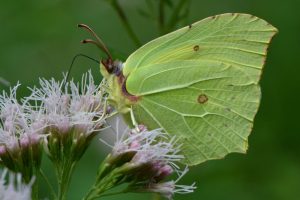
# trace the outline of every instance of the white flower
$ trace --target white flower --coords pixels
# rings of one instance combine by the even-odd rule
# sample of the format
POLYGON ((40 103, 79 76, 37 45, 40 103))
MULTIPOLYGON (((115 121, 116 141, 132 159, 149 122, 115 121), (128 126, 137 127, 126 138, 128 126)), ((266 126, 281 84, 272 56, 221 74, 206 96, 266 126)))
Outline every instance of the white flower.
POLYGON ((98 86, 95 85, 91 72, 89 70, 88 74, 84 74, 82 77, 81 86, 73 81, 67 82, 66 77, 61 81, 57 81, 53 78, 49 81, 45 79, 40 79, 40 84, 41 88, 34 87, 36 88, 31 89, 32 95, 26 100, 36 102, 36 105, 40 105, 39 109, 44 110, 44 117, 50 128, 52 133, 55 132, 62 134, 74 131, 85 134, 86 136, 101 129, 104 123, 105 107, 105 101, 103 95, 103 83, 98 86))
POLYGON ((136 192, 151 192, 160 194, 166 198, 169 199, 173 199, 173 196, 175 193, 180 194, 185 194, 194 192, 194 191, 196 188, 195 183, 191 184, 193 185, 178 185, 177 182, 188 172, 188 168, 186 167, 181 173, 179 177, 175 181, 173 180, 165 182, 153 183, 146 184, 142 186, 135 186, 136 188, 136 192))
POLYGON ((20 174, 15 175, 17 174, 10 173, 9 174, 7 170, 4 170, 0 175, 0 200, 31 200, 31 188, 34 181, 34 179, 28 184, 27 185, 22 183, 22 178, 20 174), (8 179, 6 182, 6 178, 8 174, 8 179))
POLYGON ((124 130, 122 135, 119 134, 119 122, 117 119, 116 138, 116 143, 112 146, 101 140, 106 144, 112 147, 112 153, 107 162, 112 166, 117 166, 121 168, 122 164, 125 170, 124 175, 125 176, 122 180, 129 182, 128 191, 133 192, 149 192, 158 193, 171 200, 175 193, 183 194, 192 192, 196 189, 195 184, 189 185, 178 185, 177 183, 188 171, 188 167, 181 171, 180 168, 176 163, 184 158, 184 156, 179 154, 180 152, 180 145, 177 144, 178 142, 174 136, 170 138, 168 134, 159 129, 148 131, 146 127, 141 125, 134 129, 130 130, 128 128, 124 130), (168 180, 175 171, 178 177, 177 180, 168 180), (125 163, 119 163, 123 161, 125 163))
POLYGON ((171 138, 165 133, 160 129, 148 131, 147 128, 141 125, 135 129, 125 129, 120 136, 119 123, 118 118, 116 128, 116 140, 113 146, 108 144, 102 140, 101 141, 108 145, 112 147, 112 155, 115 156, 129 152, 136 152, 131 162, 138 165, 143 164, 149 162, 155 162, 159 161, 166 162, 170 162, 179 161, 185 157, 178 154, 180 150, 180 145, 176 145, 177 141, 175 137, 171 138))
POLYGON ((0 97, 0 145, 3 150, 4 146, 6 150, 13 151, 20 149, 20 148, 29 146, 29 145, 38 143, 41 137, 43 137, 42 133, 45 127, 44 123, 39 119, 39 113, 31 109, 27 102, 19 103, 16 97, 17 89, 19 87, 19 83, 18 85, 11 89, 9 94, 4 92, 0 97))

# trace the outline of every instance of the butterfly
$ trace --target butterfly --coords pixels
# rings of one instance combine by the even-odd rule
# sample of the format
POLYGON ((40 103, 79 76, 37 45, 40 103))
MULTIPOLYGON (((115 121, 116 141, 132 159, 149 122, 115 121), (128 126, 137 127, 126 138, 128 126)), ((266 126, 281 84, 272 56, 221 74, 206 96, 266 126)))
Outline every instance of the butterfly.
POLYGON ((145 125, 150 129, 161 128, 168 133, 177 137, 182 145, 182 152, 185 157, 184 164, 195 165, 213 159, 222 158, 232 152, 246 153, 248 145, 248 137, 252 129, 254 118, 258 109, 261 97, 259 82, 265 62, 268 46, 277 29, 262 19, 248 14, 232 13, 227 13, 207 18, 153 40, 138 49, 128 57, 125 63, 114 61, 101 41, 97 44, 107 53, 109 58, 101 61, 100 69, 101 73, 108 83, 109 98, 111 103, 124 117, 129 124, 136 123, 145 125), (130 112, 134 117, 133 121, 130 112))

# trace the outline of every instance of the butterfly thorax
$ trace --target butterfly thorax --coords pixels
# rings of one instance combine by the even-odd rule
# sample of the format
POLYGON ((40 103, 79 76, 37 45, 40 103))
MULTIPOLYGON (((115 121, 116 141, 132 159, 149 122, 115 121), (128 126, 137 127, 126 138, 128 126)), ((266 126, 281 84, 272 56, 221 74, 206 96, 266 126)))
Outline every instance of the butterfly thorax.
POLYGON ((122 70, 123 66, 123 63, 119 61, 113 61, 108 59, 102 61, 100 67, 100 71, 103 76, 106 80, 108 85, 108 90, 109 94, 108 99, 110 102, 120 113, 125 114, 129 112, 133 104, 136 103, 139 98, 139 97, 129 94, 126 88, 126 78, 123 74, 122 70))

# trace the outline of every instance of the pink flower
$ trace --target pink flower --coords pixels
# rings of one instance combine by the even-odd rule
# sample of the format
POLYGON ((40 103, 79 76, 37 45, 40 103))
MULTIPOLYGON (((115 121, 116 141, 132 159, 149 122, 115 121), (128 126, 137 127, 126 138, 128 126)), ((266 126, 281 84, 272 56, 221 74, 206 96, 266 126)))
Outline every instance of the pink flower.
POLYGON ((24 147, 28 147, 34 145, 38 145, 41 139, 45 136, 44 131, 46 127, 42 120, 40 118, 40 112, 32 110, 30 105, 25 101, 19 103, 16 97, 17 89, 19 87, 19 83, 18 85, 11 89, 9 94, 4 92, 0 97, 0 145, 3 151, 1 151, 3 154, 5 148, 5 152, 15 152, 20 150, 24 147))
POLYGON ((196 189, 195 184, 189 185, 178 185, 177 183, 188 171, 187 167, 183 170, 176 164, 185 157, 180 154, 180 145, 177 144, 178 140, 174 137, 170 138, 168 134, 163 132, 162 129, 158 129, 149 131, 146 127, 140 125, 136 128, 131 130, 126 128, 121 135, 119 132, 119 126, 117 121, 116 140, 115 145, 110 145, 103 141, 106 144, 112 147, 112 152, 108 160, 109 166, 114 166, 124 170, 124 174, 122 179, 125 184, 126 181, 129 185, 126 191, 135 192, 149 192, 158 193, 171 200, 175 193, 183 194, 192 192, 196 189), (178 176, 177 180, 169 180, 175 172, 178 176))
POLYGON ((26 99, 32 102, 37 102, 34 104, 40 105, 38 109, 43 110, 43 117, 48 125, 52 134, 64 134, 72 132, 76 132, 79 134, 83 134, 87 136, 102 129, 105 122, 105 117, 107 113, 105 110, 106 104, 104 96, 104 87, 102 82, 99 86, 95 85, 91 72, 86 73, 82 77, 81 86, 73 81, 67 82, 66 77, 61 81, 40 79, 40 88, 34 87, 36 88, 31 89, 32 95, 26 99))

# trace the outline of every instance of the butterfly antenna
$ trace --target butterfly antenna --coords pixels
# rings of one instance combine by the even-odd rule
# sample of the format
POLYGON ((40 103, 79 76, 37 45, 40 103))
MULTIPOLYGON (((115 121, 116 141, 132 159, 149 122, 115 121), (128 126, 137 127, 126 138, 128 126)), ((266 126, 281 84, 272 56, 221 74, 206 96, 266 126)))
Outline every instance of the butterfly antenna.
POLYGON ((66 83, 69 79, 70 73, 72 69, 76 59, 80 57, 88 58, 88 59, 93 61, 99 64, 100 64, 100 60, 99 62, 98 60, 84 54, 80 54, 82 53, 75 55, 73 58, 68 70, 65 80, 64 85, 66 84, 66 83))
POLYGON ((96 41, 90 39, 86 39, 81 42, 84 43, 90 43, 94 44, 100 49, 105 52, 108 57, 112 60, 112 57, 108 49, 104 43, 92 29, 88 26, 84 24, 78 24, 79 29, 80 28, 83 28, 89 32, 94 38, 95 36, 96 41))

